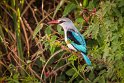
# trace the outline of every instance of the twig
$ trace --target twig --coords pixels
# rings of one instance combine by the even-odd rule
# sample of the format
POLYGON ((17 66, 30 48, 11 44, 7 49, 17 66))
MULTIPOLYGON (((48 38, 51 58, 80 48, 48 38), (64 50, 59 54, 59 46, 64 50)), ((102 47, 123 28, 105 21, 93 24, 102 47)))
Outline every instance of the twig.
POLYGON ((45 68, 50 60, 56 55, 64 50, 62 49, 59 50, 52 55, 47 61, 42 70, 41 77, 42 78, 44 70, 45 70, 45 68))
POLYGON ((23 16, 29 8, 30 6, 35 0, 31 0, 28 5, 27 7, 26 5, 26 7, 22 13, 21 16, 22 18, 23 16))
POLYGON ((30 65, 29 66, 29 70, 33 72, 37 78, 38 78, 44 83, 44 82, 40 76, 32 69, 30 65))
POLYGON ((24 21, 23 23, 22 18, 20 18, 21 26, 22 24, 22 29, 23 29, 26 42, 27 50, 28 52, 27 52, 29 56, 29 44, 28 38, 24 24, 24 21))
POLYGON ((46 79, 51 75, 61 69, 69 65, 70 63, 69 61, 68 63, 64 65, 53 71, 52 70, 48 77, 46 77, 46 79))
POLYGON ((38 24, 38 21, 35 15, 35 11, 33 9, 28 3, 26 0, 26 5, 27 3, 29 7, 32 12, 34 18, 37 24, 38 24))

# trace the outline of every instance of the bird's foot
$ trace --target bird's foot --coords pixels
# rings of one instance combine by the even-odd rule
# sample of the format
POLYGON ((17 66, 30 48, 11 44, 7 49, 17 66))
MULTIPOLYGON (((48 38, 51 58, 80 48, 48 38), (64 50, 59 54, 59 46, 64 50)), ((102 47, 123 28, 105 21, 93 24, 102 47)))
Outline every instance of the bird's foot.
POLYGON ((74 53, 74 50, 70 49, 65 46, 61 46, 62 49, 70 52, 70 53, 74 53))
POLYGON ((69 49, 65 46, 61 46, 61 47, 63 50, 67 50, 69 49))

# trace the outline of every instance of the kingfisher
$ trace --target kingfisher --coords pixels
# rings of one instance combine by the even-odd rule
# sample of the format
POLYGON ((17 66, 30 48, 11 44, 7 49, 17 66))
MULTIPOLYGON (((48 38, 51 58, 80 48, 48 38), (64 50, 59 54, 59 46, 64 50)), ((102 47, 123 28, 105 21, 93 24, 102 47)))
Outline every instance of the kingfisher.
POLYGON ((86 44, 84 37, 84 36, 81 35, 81 34, 74 25, 72 21, 68 18, 60 18, 57 20, 53 20, 47 23, 50 24, 57 24, 61 26, 64 30, 65 41, 68 47, 69 48, 76 51, 79 51, 83 57, 87 65, 91 65, 91 61, 90 60, 86 54, 87 51, 86 44))

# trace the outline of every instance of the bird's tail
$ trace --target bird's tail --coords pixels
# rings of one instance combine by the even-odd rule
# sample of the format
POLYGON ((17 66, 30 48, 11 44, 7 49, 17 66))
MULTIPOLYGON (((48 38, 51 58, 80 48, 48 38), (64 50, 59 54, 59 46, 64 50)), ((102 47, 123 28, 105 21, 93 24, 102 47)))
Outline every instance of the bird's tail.
POLYGON ((84 59, 87 64, 87 65, 91 65, 91 62, 87 55, 81 52, 82 55, 84 59))

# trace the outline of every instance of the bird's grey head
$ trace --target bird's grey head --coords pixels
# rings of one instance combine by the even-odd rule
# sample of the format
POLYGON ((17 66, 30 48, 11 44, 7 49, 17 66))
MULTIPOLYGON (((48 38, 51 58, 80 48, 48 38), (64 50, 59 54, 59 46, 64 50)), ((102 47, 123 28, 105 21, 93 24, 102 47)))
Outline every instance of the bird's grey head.
POLYGON ((48 23, 51 24, 58 24, 63 27, 64 30, 73 29, 75 28, 73 22, 68 18, 59 18, 58 20, 54 20, 48 23))

